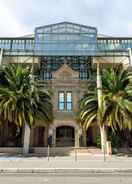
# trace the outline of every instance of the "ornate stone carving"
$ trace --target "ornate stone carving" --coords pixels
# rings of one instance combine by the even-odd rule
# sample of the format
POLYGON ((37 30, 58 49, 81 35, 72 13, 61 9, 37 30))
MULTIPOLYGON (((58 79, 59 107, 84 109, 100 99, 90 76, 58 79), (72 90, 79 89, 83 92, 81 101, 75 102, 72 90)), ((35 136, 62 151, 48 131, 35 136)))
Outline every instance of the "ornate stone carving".
POLYGON ((54 80, 57 79, 57 80, 60 79, 66 80, 73 79, 79 79, 79 73, 75 71, 65 63, 53 74, 53 78, 54 80))

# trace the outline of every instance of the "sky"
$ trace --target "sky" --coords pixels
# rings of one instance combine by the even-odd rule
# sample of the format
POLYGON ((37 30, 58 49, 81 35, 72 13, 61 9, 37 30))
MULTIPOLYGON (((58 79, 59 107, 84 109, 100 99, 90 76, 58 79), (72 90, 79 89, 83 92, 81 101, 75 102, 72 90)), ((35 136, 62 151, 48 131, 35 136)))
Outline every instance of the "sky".
POLYGON ((90 26, 93 26, 97 28, 99 33, 112 36, 132 36, 132 0, 0 0, 0 36, 22 36, 30 34, 34 32, 35 27, 65 21, 73 22, 90 26))

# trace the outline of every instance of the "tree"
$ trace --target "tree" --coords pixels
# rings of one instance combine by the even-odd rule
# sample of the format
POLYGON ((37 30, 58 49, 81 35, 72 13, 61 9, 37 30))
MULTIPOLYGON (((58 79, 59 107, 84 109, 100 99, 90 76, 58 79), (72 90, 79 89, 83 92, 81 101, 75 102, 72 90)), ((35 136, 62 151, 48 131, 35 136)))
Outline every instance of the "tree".
POLYGON ((115 130, 127 128, 131 129, 132 127, 132 77, 132 73, 131 71, 127 69, 127 70, 124 69, 120 66, 116 67, 113 67, 109 69, 106 70, 106 69, 102 71, 102 87, 101 91, 102 91, 100 96, 101 98, 100 103, 101 101, 100 108, 99 107, 99 103, 98 92, 97 94, 98 89, 92 82, 88 88, 88 92, 84 95, 80 101, 80 103, 79 118, 83 125, 85 129, 89 129, 87 128, 93 123, 98 122, 100 128, 102 149, 103 149, 103 144, 107 143, 106 142, 106 136, 105 125, 112 127, 113 131, 115 130))
POLYGON ((117 130, 119 129, 121 130, 127 128, 132 129, 132 71, 123 69, 121 66, 117 66, 119 67, 111 68, 113 69, 104 70, 102 78, 103 88, 103 94, 105 102, 105 105, 104 110, 105 108, 103 119, 104 122, 108 122, 108 126, 110 126, 113 130, 117 130))
POLYGON ((36 81, 37 80, 32 79, 30 71, 28 68, 24 68, 18 65, 1 65, 1 70, 3 73, 2 77, 4 76, 1 81, 0 86, 0 115, 2 116, 4 120, 15 123, 16 124, 21 127, 22 125, 24 128, 24 132, 23 153, 26 153, 25 154, 29 152, 30 132, 30 128, 36 123, 38 119, 42 119, 44 123, 48 123, 52 122, 53 114, 52 116, 52 111, 51 94, 43 87, 38 85, 40 84, 36 81), (5 81, 4 83, 2 82, 5 81))

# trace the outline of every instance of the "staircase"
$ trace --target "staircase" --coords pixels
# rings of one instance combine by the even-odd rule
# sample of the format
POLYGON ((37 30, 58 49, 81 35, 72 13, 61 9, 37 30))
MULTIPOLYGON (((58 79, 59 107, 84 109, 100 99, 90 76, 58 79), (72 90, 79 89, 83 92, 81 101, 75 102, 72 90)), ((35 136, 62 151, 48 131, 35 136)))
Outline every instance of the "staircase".
POLYGON ((39 147, 35 147, 37 148, 32 148, 30 151, 30 153, 37 155, 46 156, 49 154, 49 156, 71 156, 77 154, 78 156, 89 155, 101 155, 102 153, 101 149, 94 147, 85 147, 87 148, 83 147, 82 148, 80 147, 81 148, 67 147, 52 147, 48 149, 49 148, 43 147, 45 148, 39 147))
MULTIPOLYGON (((87 147, 85 148, 79 148, 76 150, 78 155, 93 155, 102 154, 102 153, 101 149, 94 147, 87 147)), ((75 148, 74 151, 72 154, 76 153, 75 152, 75 148)))

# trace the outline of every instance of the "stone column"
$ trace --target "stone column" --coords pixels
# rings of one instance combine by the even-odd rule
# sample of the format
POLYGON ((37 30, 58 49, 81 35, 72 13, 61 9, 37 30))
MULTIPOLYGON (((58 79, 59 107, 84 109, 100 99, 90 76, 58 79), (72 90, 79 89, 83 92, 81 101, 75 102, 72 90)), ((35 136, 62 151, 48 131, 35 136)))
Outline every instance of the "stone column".
POLYGON ((0 52, 0 66, 2 64, 3 54, 3 49, 1 47, 0 52))
POLYGON ((129 59, 129 66, 132 66, 132 53, 131 48, 128 49, 129 59))
POLYGON ((75 128, 75 147, 79 147, 79 132, 78 128, 75 128))

